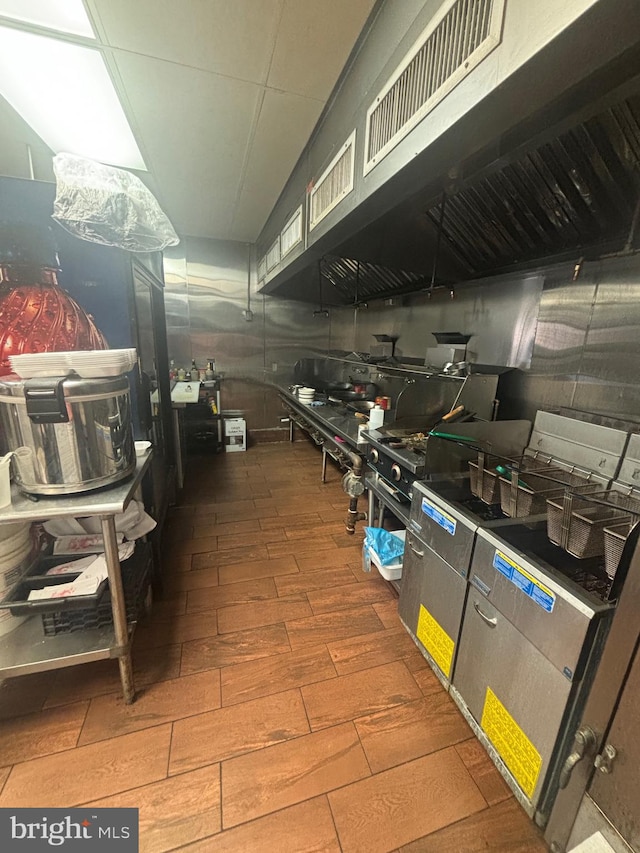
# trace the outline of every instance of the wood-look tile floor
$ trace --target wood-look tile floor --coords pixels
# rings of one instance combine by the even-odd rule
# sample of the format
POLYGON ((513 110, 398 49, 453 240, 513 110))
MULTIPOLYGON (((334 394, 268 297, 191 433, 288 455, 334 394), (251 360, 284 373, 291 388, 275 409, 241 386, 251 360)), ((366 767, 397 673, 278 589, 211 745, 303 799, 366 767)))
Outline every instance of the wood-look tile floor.
POLYGON ((320 454, 304 440, 293 445, 260 445, 246 452, 190 459, 187 483, 166 530, 166 594, 146 624, 138 626, 133 644, 138 701, 126 707, 120 698, 117 662, 109 661, 6 681, 0 688, 0 806, 128 806, 140 809, 141 850, 147 853, 176 850, 198 853, 322 853, 387 853, 477 853, 481 850, 530 853, 547 850, 537 829, 525 815, 398 620, 396 595, 381 578, 361 571, 361 531, 349 538, 342 527, 347 505, 337 469, 329 467, 327 484, 320 484, 320 454))

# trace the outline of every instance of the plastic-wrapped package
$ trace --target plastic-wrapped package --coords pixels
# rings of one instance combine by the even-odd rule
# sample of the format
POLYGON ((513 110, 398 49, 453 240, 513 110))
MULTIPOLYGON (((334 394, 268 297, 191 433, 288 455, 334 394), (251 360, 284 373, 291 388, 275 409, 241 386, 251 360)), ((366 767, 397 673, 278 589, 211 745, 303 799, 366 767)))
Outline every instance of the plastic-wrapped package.
POLYGON ((120 248, 133 252, 153 252, 180 243, 177 234, 153 195, 136 176, 129 172, 72 154, 60 153, 53 158, 56 187, 53 218, 71 234, 87 241, 120 248))
POLYGON ((383 566, 390 565, 401 559, 404 553, 404 541, 396 535, 391 532, 381 528, 364 527, 365 539, 364 544, 365 548, 374 550, 380 561, 383 566))

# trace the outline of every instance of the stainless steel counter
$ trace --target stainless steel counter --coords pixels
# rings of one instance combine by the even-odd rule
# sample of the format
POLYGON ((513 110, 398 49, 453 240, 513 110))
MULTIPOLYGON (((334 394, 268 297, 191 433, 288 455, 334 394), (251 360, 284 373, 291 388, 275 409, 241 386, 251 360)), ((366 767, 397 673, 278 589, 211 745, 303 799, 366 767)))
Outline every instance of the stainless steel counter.
POLYGON ((44 636, 40 616, 34 615, 12 632, 2 638, 0 646, 0 678, 49 670, 106 658, 118 658, 124 702, 130 705, 135 695, 131 658, 131 629, 128 625, 115 527, 115 515, 124 511, 139 487, 153 457, 152 451, 138 457, 135 472, 128 480, 107 489, 73 496, 43 497, 34 502, 21 494, 16 487, 12 487, 12 504, 1 512, 0 523, 38 521, 58 517, 79 517, 96 516, 100 517, 111 596, 113 626, 48 637, 44 636))
MULTIPOLYGON (((346 407, 346 403, 334 402, 328 402, 322 405, 305 405, 285 388, 278 388, 281 399, 304 418, 314 422, 330 436, 337 437, 348 445, 350 450, 358 450, 358 429, 360 424, 365 423, 363 419, 357 417, 355 412, 346 407)), ((360 449, 365 450, 364 444, 360 449)))
POLYGON ((14 484, 11 491, 12 504, 3 508, 0 514, 0 523, 40 521, 56 517, 80 517, 113 515, 123 512, 140 483, 150 464, 153 454, 152 450, 143 456, 137 456, 136 468, 132 476, 126 480, 107 488, 75 495, 50 497, 38 496, 37 500, 32 500, 24 496, 14 484))

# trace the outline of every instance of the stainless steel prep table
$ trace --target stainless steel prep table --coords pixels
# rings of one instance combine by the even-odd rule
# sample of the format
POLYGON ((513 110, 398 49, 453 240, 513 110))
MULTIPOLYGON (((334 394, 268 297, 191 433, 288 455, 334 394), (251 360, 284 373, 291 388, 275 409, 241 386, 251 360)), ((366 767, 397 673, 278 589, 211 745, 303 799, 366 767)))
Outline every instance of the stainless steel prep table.
POLYGON ((60 668, 106 658, 118 658, 123 697, 126 704, 131 704, 135 696, 131 657, 131 639, 129 634, 116 533, 115 516, 123 512, 133 497, 150 465, 153 450, 138 458, 135 472, 131 478, 110 488, 76 496, 45 498, 33 501, 21 494, 16 487, 12 486, 12 504, 2 510, 0 523, 44 521, 51 518, 96 516, 100 518, 107 565, 113 620, 113 626, 45 637, 39 616, 33 616, 4 638, 0 644, 0 677, 9 677, 60 668))
POLYGON ((354 411, 348 409, 345 403, 330 401, 319 406, 315 405, 311 406, 301 403, 298 398, 287 390, 279 388, 279 393, 282 400, 304 418, 316 423, 330 435, 338 437, 348 444, 350 449, 355 449, 358 444, 358 429, 359 425, 366 422, 357 417, 354 411))

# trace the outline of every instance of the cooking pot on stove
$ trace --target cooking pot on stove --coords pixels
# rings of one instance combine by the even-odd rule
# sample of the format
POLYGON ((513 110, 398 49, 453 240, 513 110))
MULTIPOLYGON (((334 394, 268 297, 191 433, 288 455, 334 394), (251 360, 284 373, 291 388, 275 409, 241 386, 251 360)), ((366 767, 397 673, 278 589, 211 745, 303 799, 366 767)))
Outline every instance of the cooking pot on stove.
POLYGON ((7 377, 0 381, 0 432, 7 451, 13 451, 14 479, 23 492, 43 495, 65 495, 96 489, 119 481, 132 474, 136 464, 132 427, 129 383, 126 376, 85 379, 74 374, 68 377, 22 379, 7 377))

